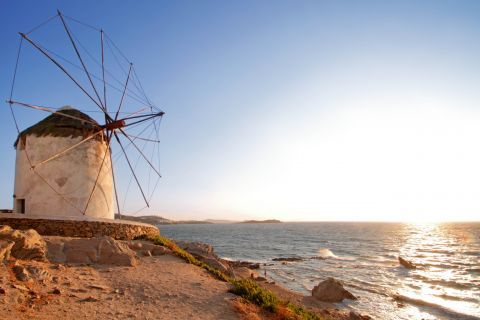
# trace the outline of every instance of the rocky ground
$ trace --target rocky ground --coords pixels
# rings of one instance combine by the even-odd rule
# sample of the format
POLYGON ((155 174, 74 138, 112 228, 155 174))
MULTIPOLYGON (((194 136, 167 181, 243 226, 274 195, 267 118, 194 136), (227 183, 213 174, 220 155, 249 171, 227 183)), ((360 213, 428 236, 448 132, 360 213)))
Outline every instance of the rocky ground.
MULTIPOLYGON (((163 248, 157 252, 158 256, 153 256, 143 248, 135 252, 129 248, 128 244, 136 245, 138 249, 144 246, 133 243, 123 244, 108 238, 92 239, 63 239, 55 237, 41 237, 32 233, 28 235, 13 230, 14 235, 0 241, 0 248, 11 247, 10 257, 5 257, 5 250, 0 250, 4 263, 0 263, 0 314, 2 319, 194 319, 239 319, 241 315, 234 309, 234 301, 236 297, 228 292, 228 285, 211 277, 205 270, 186 263, 182 260, 171 255, 163 248)), ((6 228, 2 228, 0 234, 11 232, 6 228)))
POLYGON ((235 296, 227 292, 228 288, 226 283, 215 280, 204 271, 168 254, 164 256, 142 258, 136 267, 67 266, 38 262, 20 263, 28 268, 33 265, 41 271, 42 277, 32 276, 28 281, 19 281, 11 270, 12 265, 0 266, 0 287, 4 292, 0 297, 0 313, 3 319, 169 319, 240 319, 233 307, 235 296))
MULTIPOLYGON (((215 279, 203 269, 187 263, 171 254, 169 249, 143 241, 116 241, 108 237, 86 239, 57 237, 41 237, 34 230, 24 231, 13 230, 6 226, 0 226, 0 319, 212 319, 272 319, 272 315, 228 292, 229 284, 215 279)), ((237 278, 246 277, 255 279, 285 299, 297 302, 329 318, 338 319, 360 319, 355 315, 336 310, 330 304, 325 304, 284 289, 260 277, 248 267, 258 267, 244 262, 228 262, 217 258, 210 246, 204 244, 178 243, 203 261, 237 278)))

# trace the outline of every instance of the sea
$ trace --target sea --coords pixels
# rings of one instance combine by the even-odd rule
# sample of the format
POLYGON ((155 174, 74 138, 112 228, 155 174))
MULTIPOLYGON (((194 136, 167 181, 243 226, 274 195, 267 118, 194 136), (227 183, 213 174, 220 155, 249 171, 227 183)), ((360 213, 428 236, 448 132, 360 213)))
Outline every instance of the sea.
POLYGON ((346 289, 358 297, 357 301, 345 300, 337 307, 352 309, 377 319, 480 319, 480 223, 441 223, 437 224, 332 222, 313 222, 315 223, 231 224, 183 224, 159 226, 162 234, 173 239, 204 242, 213 245, 217 254, 226 259, 258 262, 262 264, 259 272, 283 286, 309 296, 313 287, 328 277, 333 277, 342 281, 346 289), (412 262, 418 267, 413 270, 406 269, 397 262, 400 256, 412 262), (272 260, 273 258, 300 257, 302 261, 286 263, 272 260))

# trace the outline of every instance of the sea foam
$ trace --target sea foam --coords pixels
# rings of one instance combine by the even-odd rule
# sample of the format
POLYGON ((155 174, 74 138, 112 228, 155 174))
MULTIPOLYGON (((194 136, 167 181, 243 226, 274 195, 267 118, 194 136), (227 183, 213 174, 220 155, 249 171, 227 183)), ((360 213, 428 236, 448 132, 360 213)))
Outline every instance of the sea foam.
POLYGON ((326 248, 322 248, 317 251, 318 256, 322 258, 338 258, 330 249, 326 248))

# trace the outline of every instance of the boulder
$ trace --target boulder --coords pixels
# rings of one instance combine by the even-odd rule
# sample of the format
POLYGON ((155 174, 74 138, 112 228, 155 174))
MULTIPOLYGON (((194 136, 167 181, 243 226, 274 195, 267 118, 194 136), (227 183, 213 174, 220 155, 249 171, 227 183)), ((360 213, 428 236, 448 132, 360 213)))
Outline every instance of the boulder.
POLYGON ((214 253, 214 249, 211 245, 199 242, 176 241, 176 244, 181 248, 194 256, 194 257, 212 267, 224 273, 229 275, 233 275, 233 270, 231 266, 226 262, 220 258, 214 253))
POLYGON ((12 247, 14 246, 15 242, 7 240, 0 240, 0 262, 4 260, 8 260, 10 256, 12 247))
POLYGON ((312 289, 312 296, 317 299, 321 301, 328 302, 340 302, 346 299, 356 300, 357 298, 351 293, 344 288, 341 282, 335 279, 330 277, 320 283, 312 289))
POLYGON ((226 274, 231 274, 232 271, 231 270, 230 266, 227 264, 222 263, 218 258, 214 257, 200 257, 199 259, 203 262, 216 269, 226 274))
POLYGON ((123 241, 129 248, 135 251, 138 255, 143 256, 157 256, 166 254, 171 253, 171 250, 162 246, 154 244, 149 242, 137 240, 131 240, 127 241, 123 241))
POLYGON ((0 240, 12 241, 14 244, 10 251, 11 251, 11 256, 17 259, 27 260, 46 261, 46 245, 43 239, 36 231, 32 229, 24 231, 15 230, 8 226, 4 225, 0 227, 0 240))
POLYGON ((408 269, 416 269, 416 266, 411 262, 399 256, 398 258, 399 264, 408 269))
POLYGON ((113 238, 107 236, 99 238, 98 249, 98 264, 114 265, 133 266, 137 264, 136 255, 129 247, 122 243, 113 239, 113 238))
POLYGON ((126 244, 107 236, 92 238, 74 238, 52 237, 46 237, 46 242, 48 250, 48 258, 51 262, 60 263, 100 264, 104 265, 133 266, 137 265, 136 254, 126 244))
POLYGON ((247 261, 234 261, 222 259, 222 263, 223 262, 234 268, 238 268, 243 267, 250 269, 259 269, 260 267, 260 263, 258 263, 247 261))
POLYGON ((179 246, 179 247, 193 255, 201 257, 202 256, 210 256, 215 255, 214 250, 212 246, 208 244, 200 242, 196 242, 180 241, 178 240, 174 242, 179 246))

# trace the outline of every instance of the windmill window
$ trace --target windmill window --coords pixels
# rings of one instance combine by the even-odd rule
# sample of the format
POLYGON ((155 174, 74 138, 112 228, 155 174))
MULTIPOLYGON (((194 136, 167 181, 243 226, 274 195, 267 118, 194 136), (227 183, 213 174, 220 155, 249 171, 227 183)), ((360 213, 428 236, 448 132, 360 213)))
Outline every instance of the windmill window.
POLYGON ((25 199, 16 199, 16 209, 17 213, 25 214, 25 199))

